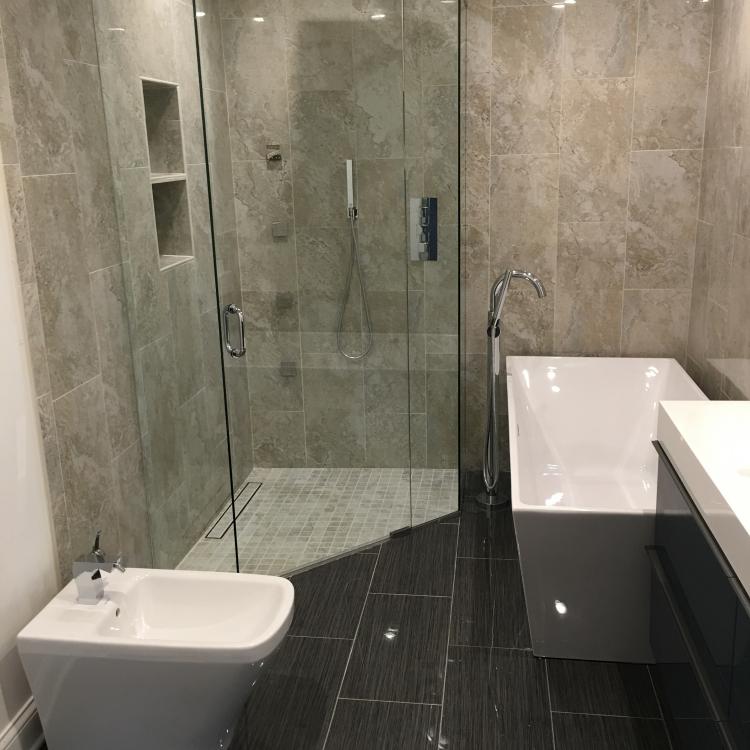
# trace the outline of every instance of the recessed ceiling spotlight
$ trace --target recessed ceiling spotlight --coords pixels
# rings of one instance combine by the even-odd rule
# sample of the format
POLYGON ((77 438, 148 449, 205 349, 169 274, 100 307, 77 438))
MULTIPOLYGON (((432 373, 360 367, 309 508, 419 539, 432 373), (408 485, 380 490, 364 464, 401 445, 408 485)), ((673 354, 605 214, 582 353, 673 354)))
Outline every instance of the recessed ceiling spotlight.
POLYGON ((387 17, 385 13, 376 13, 371 15, 371 19, 374 20, 381 20, 387 17))
POLYGON ((564 9, 565 7, 565 3, 556 3, 552 5, 553 8, 558 9, 564 9))
POLYGON ((571 5, 572 5, 576 4, 576 0, 564 0, 564 4, 571 5))
POLYGON ((200 18, 205 17, 206 14, 205 11, 196 11, 196 18, 200 18))
POLYGON ((256 16, 258 17, 253 17, 253 19, 252 20, 257 23, 263 23, 265 20, 265 18, 260 16, 256 16))

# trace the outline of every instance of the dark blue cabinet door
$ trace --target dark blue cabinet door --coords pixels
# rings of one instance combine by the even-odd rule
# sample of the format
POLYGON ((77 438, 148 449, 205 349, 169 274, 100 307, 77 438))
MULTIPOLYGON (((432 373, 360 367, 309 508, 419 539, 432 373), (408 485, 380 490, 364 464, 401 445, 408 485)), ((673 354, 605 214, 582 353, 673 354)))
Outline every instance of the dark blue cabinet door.
POLYGON ((730 580, 731 570, 717 553, 718 548, 711 538, 678 477, 669 463, 662 458, 659 466, 655 536, 656 544, 664 558, 675 589, 682 595, 686 610, 683 614, 699 651, 700 667, 710 684, 720 717, 725 720, 729 715, 733 657, 733 645, 737 604, 736 594, 730 580))

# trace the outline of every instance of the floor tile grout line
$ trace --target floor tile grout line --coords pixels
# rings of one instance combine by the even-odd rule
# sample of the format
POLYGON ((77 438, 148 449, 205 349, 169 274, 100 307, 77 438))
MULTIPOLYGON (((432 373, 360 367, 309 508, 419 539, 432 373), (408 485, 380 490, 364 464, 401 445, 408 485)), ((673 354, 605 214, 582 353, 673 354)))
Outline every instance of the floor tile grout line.
POLYGON ((348 641, 352 642, 353 638, 340 637, 332 636, 319 636, 296 634, 289 634, 288 637, 291 638, 300 638, 320 640, 329 640, 344 641, 348 641))
POLYGON ((355 646, 366 607, 373 581, 378 567, 380 555, 382 550, 382 546, 378 551, 376 560, 370 578, 367 591, 365 595, 352 642, 340 683, 339 688, 333 708, 324 740, 322 745, 321 750, 325 750, 329 739, 339 700, 341 699, 341 694, 355 646))
POLYGON ((398 593, 375 591, 370 591, 367 595, 378 596, 391 596, 408 597, 429 598, 448 599, 452 598, 451 595, 435 595, 427 594, 405 593, 398 593))
POLYGON ((548 667, 548 661, 545 657, 544 661, 545 675, 545 679, 547 687, 547 692, 549 711, 552 746, 552 750, 556 750, 556 743, 553 712, 551 698, 551 691, 548 667))
POLYGON ((594 717, 611 718, 616 718, 647 721, 654 721, 663 722, 663 720, 660 716, 652 717, 654 716, 648 717, 632 715, 588 712, 573 711, 551 710, 550 714, 582 716, 594 717))
POLYGON ((442 704, 438 703, 419 702, 407 701, 385 700, 375 699, 341 697, 338 701, 366 702, 369 703, 382 703, 406 705, 427 706, 434 707, 438 707, 442 704))
POLYGON ((445 711, 445 701, 447 682, 448 667, 451 643, 452 621, 455 590, 455 585, 459 543, 461 530, 461 518, 459 514, 459 522, 457 526, 454 553, 454 560, 449 613, 448 630, 446 640, 446 649, 444 667, 444 675, 439 722, 438 727, 438 744, 442 744, 442 730, 445 711))
POLYGON ((674 750, 672 740, 662 706, 662 704, 657 691, 650 665, 646 664, 646 669, 649 677, 653 692, 659 711, 663 725, 664 730, 667 737, 669 747, 674 750))

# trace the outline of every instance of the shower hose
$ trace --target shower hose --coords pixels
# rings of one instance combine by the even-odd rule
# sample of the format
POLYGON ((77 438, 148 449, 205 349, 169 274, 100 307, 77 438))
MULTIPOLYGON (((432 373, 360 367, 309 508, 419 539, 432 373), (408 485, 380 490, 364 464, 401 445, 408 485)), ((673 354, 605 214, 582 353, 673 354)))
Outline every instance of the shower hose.
POLYGON ((484 448, 483 475, 485 489, 488 495, 493 496, 497 494, 499 485, 500 473, 498 465, 499 453, 497 442, 498 431, 497 416, 497 382, 500 370, 500 328, 499 324, 495 326, 489 326, 487 332, 488 339, 487 350, 487 388, 488 398, 484 448))
POLYGON ((336 337, 338 351, 349 360, 360 360, 367 356, 372 347, 373 339, 373 333, 368 301, 361 265, 356 227, 355 228, 356 214, 354 210, 350 210, 349 219, 351 234, 351 241, 347 275, 339 311, 336 337), (351 289, 355 266, 358 278, 363 307, 366 337, 366 345, 360 354, 353 354, 345 350, 342 341, 345 312, 351 293, 351 289))

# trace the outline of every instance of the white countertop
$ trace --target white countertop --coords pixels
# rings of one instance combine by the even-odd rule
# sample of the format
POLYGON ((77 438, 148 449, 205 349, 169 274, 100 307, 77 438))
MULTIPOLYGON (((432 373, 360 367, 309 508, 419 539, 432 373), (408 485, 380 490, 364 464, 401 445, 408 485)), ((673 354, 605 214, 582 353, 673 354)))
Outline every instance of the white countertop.
POLYGON ((657 432, 657 438, 686 486, 703 517, 746 591, 750 593, 750 401, 676 401, 660 403, 657 432))

